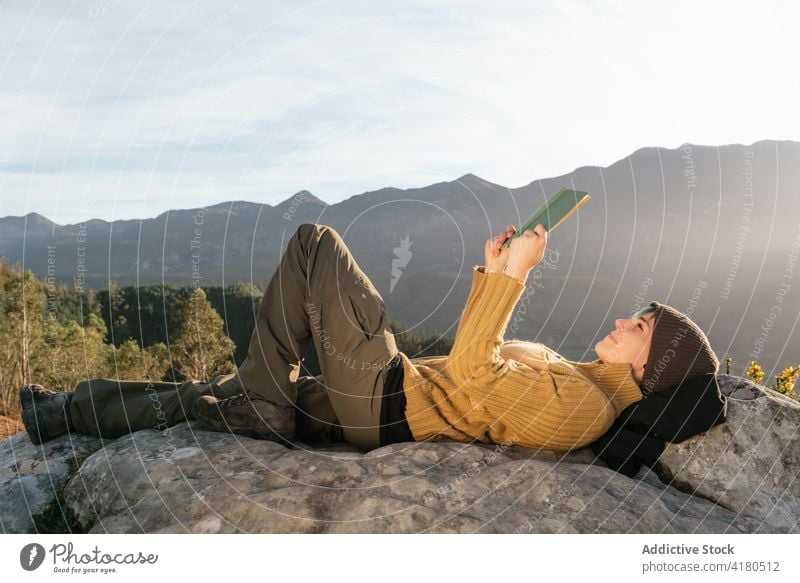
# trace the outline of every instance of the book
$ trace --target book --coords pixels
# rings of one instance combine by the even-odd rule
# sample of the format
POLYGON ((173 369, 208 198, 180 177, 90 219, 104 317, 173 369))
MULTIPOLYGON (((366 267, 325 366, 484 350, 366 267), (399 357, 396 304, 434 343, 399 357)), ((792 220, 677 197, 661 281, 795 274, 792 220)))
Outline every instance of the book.
POLYGON ((516 230, 514 234, 503 243, 503 247, 510 247, 512 241, 527 230, 531 230, 538 224, 542 224, 549 233, 591 198, 590 193, 561 188, 536 212, 530 218, 522 227, 516 230))

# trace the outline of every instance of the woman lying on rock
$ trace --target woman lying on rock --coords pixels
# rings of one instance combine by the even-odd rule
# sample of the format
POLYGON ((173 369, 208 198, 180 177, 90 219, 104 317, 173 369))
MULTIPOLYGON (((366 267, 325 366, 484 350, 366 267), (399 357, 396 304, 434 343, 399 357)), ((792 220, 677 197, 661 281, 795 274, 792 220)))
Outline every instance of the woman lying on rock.
POLYGON ((191 418, 212 430, 289 443, 295 439, 308 442, 342 439, 365 451, 400 441, 473 441, 566 451, 588 445, 604 434, 627 407, 654 393, 698 375, 715 374, 719 363, 703 332, 685 314, 655 301, 631 317, 617 320, 615 329, 594 347, 600 359, 589 362, 571 362, 543 344, 502 338, 530 271, 543 259, 548 234, 542 224, 524 233, 507 249, 501 244, 515 232, 513 226, 485 244, 485 265, 472 268, 472 285, 450 355, 410 359, 396 348, 381 296, 360 268, 336 230, 321 224, 302 224, 293 235, 260 303, 248 355, 236 373, 216 376, 209 384, 190 381, 182 383, 96 379, 80 382, 74 392, 56 393, 33 383, 20 389, 23 420, 30 438, 37 444, 72 430, 110 439, 145 428, 162 429, 191 418), (321 377, 299 377, 300 363, 308 343, 313 341, 322 371, 321 377))

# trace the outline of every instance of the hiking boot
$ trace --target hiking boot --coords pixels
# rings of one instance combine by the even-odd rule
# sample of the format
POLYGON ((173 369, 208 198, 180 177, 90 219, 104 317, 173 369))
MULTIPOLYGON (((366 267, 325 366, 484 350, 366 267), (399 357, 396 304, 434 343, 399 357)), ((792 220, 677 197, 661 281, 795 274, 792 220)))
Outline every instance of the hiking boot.
POLYGON ((222 400, 210 395, 200 396, 193 404, 191 412, 194 418, 207 428, 216 431, 229 432, 272 441, 293 440, 295 436, 295 408, 274 403, 251 391, 246 390, 245 392, 222 400))
POLYGON ((64 434, 74 429, 71 422, 70 407, 73 392, 58 392, 49 390, 38 384, 25 384, 20 388, 19 395, 22 411, 21 415, 27 433, 33 444, 39 444, 64 434))

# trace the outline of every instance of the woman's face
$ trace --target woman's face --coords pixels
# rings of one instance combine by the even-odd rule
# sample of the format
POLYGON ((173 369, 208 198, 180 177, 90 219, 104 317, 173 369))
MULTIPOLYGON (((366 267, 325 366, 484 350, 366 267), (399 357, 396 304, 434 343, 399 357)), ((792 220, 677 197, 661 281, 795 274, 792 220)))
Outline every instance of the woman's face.
POLYGON ((598 356, 603 362, 612 363, 621 363, 626 362, 633 364, 633 373, 637 382, 642 383, 644 371, 643 366, 646 362, 649 353, 653 328, 653 319, 655 315, 655 308, 649 306, 629 318, 616 320, 615 330, 595 345, 595 350, 598 356))

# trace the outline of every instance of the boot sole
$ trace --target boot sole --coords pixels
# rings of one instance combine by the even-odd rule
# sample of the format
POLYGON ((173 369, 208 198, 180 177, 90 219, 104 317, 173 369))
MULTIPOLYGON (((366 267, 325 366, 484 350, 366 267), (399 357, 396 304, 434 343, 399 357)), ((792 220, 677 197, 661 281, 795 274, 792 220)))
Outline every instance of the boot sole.
POLYGON ((26 386, 24 386, 19 389, 19 393, 20 405, 23 410, 32 408, 33 404, 34 404, 33 391, 26 386))
POLYGON ((35 401, 33 391, 25 385, 19 390, 19 394, 21 409, 21 417, 27 434, 31 442, 36 445, 40 445, 48 440, 46 435, 42 435, 36 412, 35 401))

